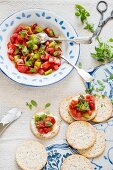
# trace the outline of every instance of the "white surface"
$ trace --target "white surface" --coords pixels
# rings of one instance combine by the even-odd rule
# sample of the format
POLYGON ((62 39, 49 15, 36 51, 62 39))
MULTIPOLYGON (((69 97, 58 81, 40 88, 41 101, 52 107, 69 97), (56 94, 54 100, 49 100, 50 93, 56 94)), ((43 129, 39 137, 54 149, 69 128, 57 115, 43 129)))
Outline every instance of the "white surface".
MULTIPOLYGON (((57 84, 51 86, 40 88, 35 88, 23 86, 16 83, 7 78, 3 73, 0 73, 0 115, 4 114, 13 107, 18 107, 23 113, 20 119, 13 123, 5 132, 0 140, 0 170, 17 170, 19 169, 16 164, 15 159, 15 151, 18 144, 22 142, 22 139, 33 139, 37 140, 31 132, 29 127, 29 123, 33 113, 43 108, 46 103, 49 102, 52 104, 51 109, 52 112, 60 117, 58 112, 59 108, 59 104, 62 99, 70 95, 76 94, 83 91, 85 89, 83 84, 81 80, 74 70, 69 76, 62 81, 57 84), (32 99, 35 99, 38 103, 38 108, 34 108, 31 112, 26 107, 26 102, 28 102, 32 99)), ((74 4, 79 3, 85 6, 91 13, 90 21, 97 25, 98 21, 100 17, 99 13, 97 13, 96 8, 97 0, 56 0, 58 1, 50 0, 31 0, 33 1, 27 0, 0 0, 0 23, 8 16, 15 12, 23 9, 32 8, 45 8, 53 11, 57 13, 69 21, 76 29, 79 35, 88 35, 89 33, 85 30, 83 28, 79 20, 74 15, 74 4)), ((90 52, 94 52, 95 42, 90 45, 81 45, 81 56, 79 61, 82 61, 83 65, 83 68, 88 69, 97 65, 97 63, 90 56, 90 52)), ((62 120, 60 131, 58 135, 54 138, 50 140, 43 142, 45 146, 54 142, 65 138, 65 131, 67 126, 62 120)), ((109 28, 113 28, 113 21, 110 21, 104 28, 100 36, 102 39, 106 40, 111 37, 113 37, 113 31, 109 28)), ((113 7, 113 1, 107 0, 109 4, 109 9, 106 15, 109 15, 113 7)))

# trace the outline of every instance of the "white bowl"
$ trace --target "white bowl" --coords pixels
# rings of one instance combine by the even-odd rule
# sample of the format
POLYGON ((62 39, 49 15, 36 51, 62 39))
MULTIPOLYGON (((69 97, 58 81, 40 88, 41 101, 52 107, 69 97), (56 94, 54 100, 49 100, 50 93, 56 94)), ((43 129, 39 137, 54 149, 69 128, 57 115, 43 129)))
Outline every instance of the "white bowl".
MULTIPOLYGON (((2 72, 11 79, 19 83, 24 85, 35 86, 39 86, 39 87, 52 84, 57 82, 61 80, 65 77, 71 72, 73 68, 70 65, 63 61, 62 64, 58 70, 47 76, 37 74, 33 75, 30 75, 18 72, 14 65, 9 59, 7 53, 7 44, 11 35, 18 25, 22 24, 29 25, 36 23, 37 23, 43 27, 50 27, 54 29, 56 34, 72 39, 77 36, 77 34, 74 28, 64 19, 52 12, 44 9, 30 9, 21 11, 15 13, 4 20, 0 25, 0 67, 2 72)), ((80 51, 80 46, 72 42, 66 43, 63 42, 62 45, 63 55, 69 59, 72 63, 76 64, 79 57, 80 51)))

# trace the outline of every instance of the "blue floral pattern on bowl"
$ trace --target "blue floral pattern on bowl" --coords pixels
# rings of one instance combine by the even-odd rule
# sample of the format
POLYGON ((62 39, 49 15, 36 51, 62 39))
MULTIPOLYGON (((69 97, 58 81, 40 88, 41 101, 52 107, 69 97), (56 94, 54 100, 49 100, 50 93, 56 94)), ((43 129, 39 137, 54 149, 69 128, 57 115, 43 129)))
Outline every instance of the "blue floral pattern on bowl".
POLYGON ((90 74, 94 77, 94 81, 90 84, 91 83, 86 83, 86 84, 88 87, 89 88, 92 86, 96 87, 95 88, 94 93, 99 93, 103 95, 105 95, 112 99, 113 99, 113 79, 110 79, 110 75, 112 75, 113 73, 113 62, 100 66, 97 67, 92 70, 89 71, 90 74), (104 90, 103 88, 101 92, 101 90, 99 91, 95 90, 99 88, 99 85, 98 80, 103 83, 104 87, 105 85, 104 90))
MULTIPOLYGON (((94 159, 90 159, 92 165, 94 170, 113 170, 113 135, 111 134, 113 131, 113 120, 111 120, 106 123, 98 125, 95 125, 96 129, 100 130, 101 131, 105 132, 106 142, 106 148, 104 153, 99 157, 94 159)), ((61 141, 57 142, 57 144, 54 144, 47 147, 46 149, 48 153, 48 160, 46 165, 43 170, 61 170, 61 166, 64 159, 71 155, 75 153, 76 155, 76 150, 69 146, 65 139, 61 141)))
MULTIPOLYGON (((52 12, 47 10, 41 9, 27 9, 29 10, 24 10, 16 13, 10 16, 6 19, 0 24, 0 31, 1 29, 0 36, 0 67, 1 71, 5 73, 9 78, 19 83, 26 85, 35 86, 39 86, 39 87, 47 85, 53 84, 61 80, 65 77, 71 72, 73 68, 70 65, 63 61, 61 67, 55 72, 45 77, 46 76, 36 75, 28 75, 20 73, 16 70, 13 64, 9 59, 7 53, 7 44, 9 40, 10 36, 18 25, 23 24, 27 24, 29 25, 33 23, 40 23, 38 24, 44 27, 52 27, 58 35, 61 35, 69 38, 72 39, 77 36, 77 34, 73 27, 65 20, 59 16, 52 12)), ((78 60, 80 51, 80 47, 72 42, 68 43, 62 43, 63 55, 65 55, 72 63, 76 64, 78 60)))

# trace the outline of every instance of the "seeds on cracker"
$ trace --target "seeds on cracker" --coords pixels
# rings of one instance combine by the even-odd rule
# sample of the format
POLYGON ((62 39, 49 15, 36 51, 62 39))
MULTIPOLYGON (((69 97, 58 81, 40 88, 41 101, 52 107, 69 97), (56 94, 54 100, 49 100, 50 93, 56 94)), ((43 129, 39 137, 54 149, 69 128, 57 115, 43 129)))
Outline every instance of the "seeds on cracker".
POLYGON ((21 144, 17 149, 16 156, 16 160, 19 167, 23 170, 41 170, 45 165, 47 161, 47 153, 45 147, 40 143, 39 142, 30 140, 31 141, 26 141, 21 144))
POLYGON ((83 156, 75 154, 72 155, 65 159, 61 167, 61 170, 93 170, 92 166, 89 160, 83 156))
POLYGON ((103 153, 105 149, 105 144, 106 146, 105 141, 105 137, 104 132, 98 131, 97 130, 96 140, 94 144, 91 148, 84 150, 79 150, 79 153, 88 158, 94 158, 99 156, 103 153))
POLYGON ((94 144, 96 140, 96 131, 94 127, 89 123, 84 121, 76 121, 72 123, 68 126, 66 134, 67 143, 68 141, 69 144, 70 145, 74 148, 77 149, 87 149, 94 145, 94 144))

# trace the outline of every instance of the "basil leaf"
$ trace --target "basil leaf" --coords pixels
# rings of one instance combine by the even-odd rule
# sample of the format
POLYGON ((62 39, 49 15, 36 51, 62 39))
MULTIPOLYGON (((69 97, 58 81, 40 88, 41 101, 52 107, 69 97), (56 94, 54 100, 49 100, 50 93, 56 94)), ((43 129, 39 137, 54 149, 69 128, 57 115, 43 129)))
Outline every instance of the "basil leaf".
POLYGON ((31 100, 31 104, 36 107, 37 107, 37 102, 35 100, 31 100))
POLYGON ((80 68, 82 68, 82 63, 80 61, 78 64, 79 69, 80 68))
POLYGON ((28 106, 31 111, 32 109, 32 104, 27 102, 26 101, 26 106, 28 106))
POLYGON ((51 103, 47 103, 45 106, 45 108, 46 108, 50 107, 51 103))
POLYGON ((52 123, 48 121, 48 122, 45 123, 46 126, 51 127, 53 124, 52 123))

